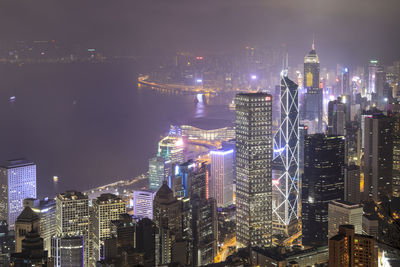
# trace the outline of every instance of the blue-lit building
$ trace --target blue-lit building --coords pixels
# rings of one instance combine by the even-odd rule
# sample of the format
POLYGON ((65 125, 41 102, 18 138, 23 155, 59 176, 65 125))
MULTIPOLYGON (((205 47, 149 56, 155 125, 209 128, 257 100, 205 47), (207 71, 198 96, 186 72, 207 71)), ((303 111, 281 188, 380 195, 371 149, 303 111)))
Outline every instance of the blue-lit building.
POLYGON ((195 162, 192 159, 182 164, 175 166, 174 174, 169 181, 169 185, 174 193, 175 197, 192 197, 193 195, 197 195, 201 198, 208 198, 209 194, 209 180, 208 178, 209 174, 208 167, 205 163, 195 162))
POLYGON ((23 209, 23 200, 26 198, 36 198, 36 166, 35 164, 24 159, 17 159, 13 160, 9 160, 0 165, 0 182, 1 186, 0 195, 0 220, 7 220, 10 230, 14 230, 14 223, 23 209))

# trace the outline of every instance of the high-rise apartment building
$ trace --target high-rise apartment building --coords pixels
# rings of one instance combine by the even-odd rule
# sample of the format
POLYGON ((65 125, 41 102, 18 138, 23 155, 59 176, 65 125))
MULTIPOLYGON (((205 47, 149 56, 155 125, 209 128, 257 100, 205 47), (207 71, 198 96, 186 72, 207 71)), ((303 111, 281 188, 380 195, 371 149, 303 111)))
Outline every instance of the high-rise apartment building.
POLYGON ((222 150, 211 151, 211 166, 210 191, 210 196, 216 200, 218 206, 222 207, 230 205, 233 203, 234 168, 234 149, 220 149, 222 150))
POLYGON ((80 192, 74 191, 67 191, 64 193, 58 194, 56 198, 56 232, 57 236, 61 238, 70 237, 83 237, 84 243, 84 260, 85 266, 89 266, 89 202, 88 197, 80 192))
POLYGON ((344 201, 331 201, 328 206, 328 238, 330 238, 337 234, 340 225, 349 224, 353 225, 356 234, 362 234, 362 225, 363 207, 359 204, 352 204, 348 202, 344 201))
POLYGON ((323 91, 320 87, 320 67, 319 58, 316 52, 314 42, 311 51, 305 56, 304 61, 304 87, 306 90, 304 111, 303 118, 304 119, 317 123, 317 133, 322 132, 322 128, 323 122, 322 123, 323 112, 323 91))
POLYGON ((393 121, 392 117, 381 114, 375 114, 371 117, 366 117, 365 119, 363 168, 365 189, 363 199, 366 200, 375 200, 375 201, 384 196, 391 197, 393 194, 393 183, 392 179, 393 163, 393 121))
POLYGON ((236 95, 236 174, 236 195, 237 247, 254 246, 263 247, 271 245, 272 223, 272 158, 273 154, 272 121, 272 96, 265 93, 244 93, 236 95))
POLYGON ((289 79, 287 75, 287 70, 283 70, 281 74, 280 111, 280 126, 275 136, 274 141, 273 179, 272 181, 273 193, 273 226, 274 230, 286 238, 296 232, 298 228, 297 226, 299 215, 299 112, 298 89, 298 85, 289 79))
POLYGON ((328 203, 334 200, 343 200, 344 194, 344 184, 343 171, 345 163, 344 148, 344 138, 341 136, 327 136, 323 134, 316 134, 312 135, 307 135, 305 139, 305 165, 302 183, 302 230, 303 234, 302 239, 304 245, 314 246, 327 244, 328 228, 328 203))
POLYGON ((378 266, 378 248, 374 237, 355 233, 354 226, 352 225, 341 225, 339 228, 338 234, 329 239, 329 267, 351 267, 355 266, 376 267, 378 266))
POLYGON ((152 220, 153 218, 153 203, 154 197, 156 193, 152 191, 145 191, 137 190, 133 192, 133 213, 135 217, 139 219, 144 218, 148 218, 152 220))
POLYGON ((96 199, 92 200, 91 223, 91 241, 93 245, 93 258, 91 261, 92 266, 96 266, 96 261, 104 258, 103 249, 104 244, 104 240, 111 237, 111 226, 110 228, 111 221, 119 219, 119 216, 126 213, 126 205, 124 201, 119 197, 115 195, 111 194, 103 194, 96 199))
POLYGON ((17 218, 23 209, 23 200, 26 198, 36 198, 36 166, 35 164, 24 159, 16 159, 7 161, 0 165, 0 182, 1 186, 0 195, 0 219, 8 222, 10 231, 14 229, 14 223, 17 218))
POLYGON ((164 180, 168 180, 171 175, 172 167, 170 161, 161 156, 157 156, 155 157, 150 159, 149 162, 149 189, 153 191, 157 191, 161 186, 164 180))

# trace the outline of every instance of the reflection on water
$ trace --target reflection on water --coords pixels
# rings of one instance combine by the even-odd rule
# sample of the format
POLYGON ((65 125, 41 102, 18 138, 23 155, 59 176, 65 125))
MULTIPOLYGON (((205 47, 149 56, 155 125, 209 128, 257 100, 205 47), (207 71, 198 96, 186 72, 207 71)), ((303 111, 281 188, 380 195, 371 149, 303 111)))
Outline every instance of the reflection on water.
POLYGON ((195 118, 203 118, 205 115, 205 105, 203 99, 203 94, 197 94, 196 97, 197 102, 196 107, 195 114, 195 118))

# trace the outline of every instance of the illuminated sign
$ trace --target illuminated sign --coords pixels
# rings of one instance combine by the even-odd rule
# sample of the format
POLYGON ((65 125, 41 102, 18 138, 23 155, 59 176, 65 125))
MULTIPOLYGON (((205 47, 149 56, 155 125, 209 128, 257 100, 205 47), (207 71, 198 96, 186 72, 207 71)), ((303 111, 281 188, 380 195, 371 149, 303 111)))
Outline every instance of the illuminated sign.
POLYGON ((270 96, 266 96, 265 100, 267 101, 271 101, 271 97, 270 96))

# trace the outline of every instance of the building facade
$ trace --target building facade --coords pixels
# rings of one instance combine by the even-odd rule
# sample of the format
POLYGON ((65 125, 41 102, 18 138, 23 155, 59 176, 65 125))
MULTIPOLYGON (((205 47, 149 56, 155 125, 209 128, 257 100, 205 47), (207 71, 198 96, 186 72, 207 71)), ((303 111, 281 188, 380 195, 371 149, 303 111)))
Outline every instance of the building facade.
POLYGON ((56 235, 62 239, 66 237, 76 237, 77 239, 81 238, 83 240, 84 256, 84 265, 89 267, 89 202, 88 197, 80 192, 74 191, 67 191, 64 193, 58 194, 56 198, 56 235))
POLYGON ((362 234, 362 223, 363 209, 360 204, 352 204, 345 201, 333 201, 329 203, 328 210, 328 236, 329 238, 337 234, 340 225, 349 224, 353 225, 356 234, 362 234))
POLYGON ((340 136, 327 136, 323 134, 316 134, 312 135, 307 135, 305 139, 305 168, 302 183, 302 241, 304 245, 315 246, 326 245, 328 240, 328 203, 334 200, 343 200, 344 194, 344 184, 343 171, 345 162, 344 151, 344 138, 340 136))
POLYGON ((272 153, 273 147, 272 128, 272 96, 265 93, 256 93, 252 94, 238 94, 235 99, 236 107, 236 194, 237 247, 256 246, 263 247, 271 245, 272 221, 272 153))
POLYGON ((287 75, 287 69, 281 72, 280 111, 280 126, 274 140, 273 181, 272 179, 273 195, 273 224, 274 230, 286 237, 296 233, 299 216, 299 124, 299 116, 298 85, 289 79, 287 75))
POLYGON ((234 174, 234 149, 229 149, 227 150, 223 150, 211 151, 211 168, 210 191, 210 196, 216 200, 218 206, 222 207, 227 206, 233 204, 233 196, 234 174))
POLYGON ((153 218, 153 203, 154 197, 156 193, 152 191, 134 191, 133 194, 133 212, 135 217, 139 219, 144 218, 148 218, 152 220, 153 218))
POLYGON ((8 160, 0 165, 0 182, 1 186, 0 193, 0 219, 8 222, 9 229, 13 230, 15 221, 23 209, 23 200, 26 198, 36 198, 36 166, 35 164, 24 159, 8 160))
POLYGON ((92 200, 91 223, 91 235, 93 247, 91 263, 92 266, 96 266, 96 262, 104 257, 103 249, 104 245, 104 240, 111 237, 111 221, 119 219, 119 216, 126 213, 126 205, 124 201, 119 197, 115 195, 111 194, 103 194, 96 199, 92 200))

